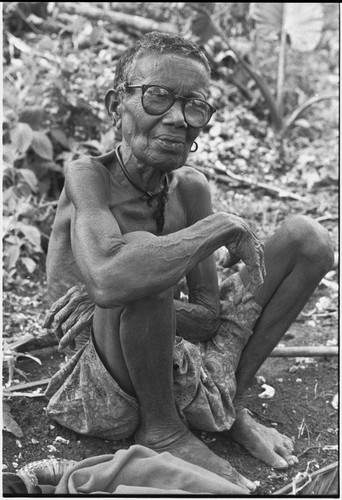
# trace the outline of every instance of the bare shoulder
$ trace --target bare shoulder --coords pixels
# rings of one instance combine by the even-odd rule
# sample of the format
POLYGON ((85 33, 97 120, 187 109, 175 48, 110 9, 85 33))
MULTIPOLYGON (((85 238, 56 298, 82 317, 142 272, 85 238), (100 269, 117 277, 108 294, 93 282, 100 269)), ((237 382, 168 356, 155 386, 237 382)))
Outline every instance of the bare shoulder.
POLYGON ((86 200, 101 203, 108 199, 109 194, 108 191, 110 183, 110 176, 107 162, 103 162, 103 157, 89 157, 85 156, 68 163, 65 168, 65 190, 68 197, 73 203, 78 205, 81 202, 86 200))
POLYGON ((99 175, 107 181, 109 177, 109 173, 106 164, 102 161, 102 157, 83 156, 77 159, 71 161, 66 164, 64 171, 66 179, 80 178, 94 175, 99 175))
POLYGON ((186 209, 188 224, 192 224, 197 221, 211 214, 212 212, 212 207, 210 186, 204 174, 203 174, 192 167, 184 166, 175 172, 175 180, 177 180, 177 186, 185 208, 186 209))
POLYGON ((194 168, 189 166, 184 166, 174 172, 176 178, 178 182, 179 189, 186 194, 199 194, 210 193, 210 189, 209 184, 204 174, 203 174, 194 168))

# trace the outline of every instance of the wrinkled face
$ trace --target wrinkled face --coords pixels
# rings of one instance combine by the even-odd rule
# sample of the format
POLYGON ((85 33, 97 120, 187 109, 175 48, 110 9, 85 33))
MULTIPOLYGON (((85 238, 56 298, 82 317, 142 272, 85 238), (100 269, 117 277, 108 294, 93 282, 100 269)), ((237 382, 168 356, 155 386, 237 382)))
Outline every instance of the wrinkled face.
MULTIPOLYGON (((128 90, 122 94, 122 101, 119 112, 122 120, 122 147, 126 154, 131 151, 135 160, 141 164, 165 171, 173 170, 183 166, 187 158, 192 144, 198 135, 201 129, 190 126, 185 122, 181 102, 176 100, 171 108, 162 115, 157 116, 147 114, 143 108, 141 101, 141 88, 128 90)), ((137 62, 131 75, 129 85, 151 84, 166 86, 178 96, 189 97, 195 97, 206 100, 209 87, 209 75, 207 70, 201 62, 190 58, 168 54, 156 55, 149 54, 143 57, 137 62)))

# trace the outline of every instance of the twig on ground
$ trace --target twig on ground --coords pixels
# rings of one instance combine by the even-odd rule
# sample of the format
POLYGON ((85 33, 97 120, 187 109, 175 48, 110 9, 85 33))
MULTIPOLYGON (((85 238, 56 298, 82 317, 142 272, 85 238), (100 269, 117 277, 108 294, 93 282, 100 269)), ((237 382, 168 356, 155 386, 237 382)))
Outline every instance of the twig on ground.
POLYGON ((170 23, 161 22, 146 18, 141 16, 128 14, 113 10, 108 11, 101 8, 95 7, 89 4, 85 5, 77 2, 64 2, 57 5, 65 12, 87 17, 87 18, 99 20, 99 19, 108 21, 114 24, 129 28, 133 28, 144 33, 152 31, 163 31, 169 33, 175 33, 177 28, 170 23))
POLYGON ((221 182, 225 184, 231 184, 230 179, 241 185, 248 185, 252 189, 263 189, 271 195, 276 195, 280 197, 293 199, 304 203, 308 203, 306 199, 296 194, 280 188, 263 183, 252 180, 232 173, 224 168, 220 168, 215 166, 211 168, 216 171, 221 173, 218 174, 204 168, 197 166, 194 167, 205 175, 211 179, 221 182))
POLYGON ((319 449, 322 447, 320 446, 316 446, 312 445, 312 446, 307 447, 303 452, 297 455, 297 458, 299 458, 303 456, 305 454, 312 449, 319 449))
POLYGON ((48 379, 43 379, 36 381, 25 383, 17 384, 8 388, 9 391, 12 392, 23 390, 39 386, 46 385, 50 382, 50 378, 46 378, 48 379))

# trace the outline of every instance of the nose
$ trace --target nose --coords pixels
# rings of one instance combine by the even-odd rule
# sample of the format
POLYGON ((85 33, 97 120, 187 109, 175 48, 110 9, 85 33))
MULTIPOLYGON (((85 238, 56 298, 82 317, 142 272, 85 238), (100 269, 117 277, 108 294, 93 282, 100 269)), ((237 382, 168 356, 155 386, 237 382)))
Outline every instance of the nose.
POLYGON ((185 127, 187 128, 188 126, 185 120, 184 113, 184 105, 180 100, 176 100, 168 111, 163 115, 163 119, 162 120, 164 124, 171 124, 177 127, 185 127))

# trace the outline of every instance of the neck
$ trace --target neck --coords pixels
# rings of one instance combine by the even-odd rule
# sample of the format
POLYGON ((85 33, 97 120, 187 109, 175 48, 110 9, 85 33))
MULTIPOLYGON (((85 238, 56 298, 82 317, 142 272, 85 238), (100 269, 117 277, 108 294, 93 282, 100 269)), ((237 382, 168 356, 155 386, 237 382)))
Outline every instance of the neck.
POLYGON ((121 157, 120 152, 120 147, 117 147, 115 153, 116 151, 117 160, 121 168, 123 173, 131 184, 138 190, 145 193, 148 205, 152 207, 155 199, 157 204, 152 216, 156 219, 157 230, 157 234, 159 234, 163 231, 165 220, 165 207, 168 197, 168 190, 169 190, 167 174, 164 174, 163 179, 163 186, 156 192, 148 191, 137 184, 128 171, 121 157))
POLYGON ((133 156, 132 152, 126 153, 123 147, 119 146, 116 151, 117 153, 117 157, 121 167, 128 178, 137 188, 147 193, 151 193, 153 195, 157 195, 163 187, 165 183, 166 174, 155 170, 154 168, 140 162, 133 156))

